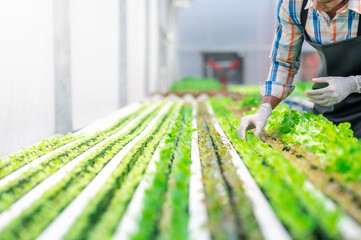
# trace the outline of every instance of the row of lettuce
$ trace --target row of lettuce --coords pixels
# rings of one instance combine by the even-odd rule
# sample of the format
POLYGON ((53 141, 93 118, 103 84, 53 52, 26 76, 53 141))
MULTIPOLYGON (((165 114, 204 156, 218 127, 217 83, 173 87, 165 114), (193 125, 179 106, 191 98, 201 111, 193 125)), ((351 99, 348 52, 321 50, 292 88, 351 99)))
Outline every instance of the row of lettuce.
POLYGON ((225 146, 220 135, 216 130, 212 122, 212 117, 208 111, 205 103, 198 103, 197 124, 197 128, 199 136, 199 148, 204 189, 206 198, 205 202, 208 210, 209 222, 211 234, 214 239, 263 239, 259 227, 252 210, 252 204, 245 194, 242 183, 232 162, 232 157, 229 151, 229 146, 225 146))
MULTIPOLYGON (((345 211, 360 223, 358 217, 360 194, 359 190, 361 163, 355 161, 361 150, 360 145, 353 137, 348 124, 334 125, 322 117, 288 110, 286 106, 281 106, 274 111, 266 128, 266 137, 270 141, 265 143, 251 133, 247 132, 247 141, 241 140, 237 133, 240 117, 236 113, 258 104, 249 98, 245 98, 239 102, 226 98, 213 98, 209 101, 222 128, 265 195, 276 214, 294 239, 342 239, 339 223, 346 216, 345 211), (309 160, 305 156, 315 157, 312 167, 326 176, 330 182, 339 184, 351 197, 355 208, 347 209, 348 203, 323 187, 327 183, 317 182, 317 176, 310 181, 311 175, 301 167, 309 160), (321 192, 335 200, 340 205, 328 205, 321 192), (288 157, 291 149, 295 149, 295 161, 288 157), (277 142, 278 146, 272 146, 272 141, 277 142)), ((191 159, 192 114, 193 106, 176 102, 162 115, 151 130, 128 152, 100 190, 84 209, 80 216, 65 235, 64 239, 111 239, 115 233, 139 184, 142 180, 157 147, 160 146, 160 156, 152 182, 145 192, 141 214, 137 223, 139 231, 132 234, 128 239, 187 239, 189 235, 188 224, 189 184, 191 159)), ((161 104, 146 104, 133 113, 121 118, 109 128, 95 133, 90 136, 75 134, 48 140, 0 160, 0 180, 45 154, 50 154, 42 163, 24 172, 4 186, 0 187, 0 216, 13 204, 24 196, 40 183, 82 154, 92 150, 84 159, 55 186, 50 188, 4 228, 0 232, 0 239, 35 239, 84 189, 121 150, 142 132, 156 115, 166 106, 165 102, 161 104), (62 146, 64 147, 54 155, 50 152, 62 146), (128 125, 137 118, 133 125, 128 125)), ((261 231, 253 213, 252 203, 247 197, 231 160, 228 146, 224 145, 219 134, 215 129, 205 103, 198 103, 196 118, 197 122, 199 150, 208 217, 207 227, 213 239, 262 239, 261 231)), ((251 113, 255 108, 243 114, 251 113)))
MULTIPOLYGON (((55 186, 50 188, 38 199, 29 208, 24 211, 5 228, 1 232, 0 238, 9 239, 33 239, 45 229, 45 228, 88 184, 119 151, 134 138, 142 132, 147 125, 159 110, 161 107, 160 105, 140 119, 135 124, 122 134, 115 135, 99 147, 86 156, 83 160, 55 186)), ((83 141, 75 146, 70 146, 54 156, 51 156, 37 166, 26 171, 15 180, 4 186, 0 189, 1 211, 3 211, 13 203, 22 197, 39 183, 57 171, 71 161, 93 147, 97 144, 121 130, 127 123, 142 112, 145 108, 141 108, 136 112, 120 119, 120 120, 111 127, 103 131, 98 132, 91 136, 85 137, 83 141)))
POLYGON ((236 102, 228 98, 210 100, 218 119, 227 135, 267 197, 279 217, 296 239, 338 239, 342 237, 340 223, 348 213, 359 224, 361 224, 361 208, 360 200, 361 178, 360 180, 361 164, 356 157, 361 155, 361 145, 353 136, 349 123, 344 123, 336 126, 322 116, 304 112, 300 113, 289 109, 285 104, 276 108, 271 116, 265 129, 265 134, 262 139, 254 137, 251 132, 247 132, 247 141, 240 141, 237 131, 242 115, 250 114, 256 111, 257 103, 250 111, 248 104, 241 101, 236 102), (332 199, 337 204, 331 204, 321 193, 332 199))
POLYGON ((239 124, 239 118, 225 107, 228 99, 224 99, 223 103, 219 100, 211 102, 217 117, 221 125, 227 136, 249 169, 255 180, 265 194, 276 213, 296 239, 318 239, 317 234, 321 233, 329 238, 336 238, 338 235, 336 223, 340 211, 329 211, 320 200, 303 187, 307 179, 297 168, 293 166, 289 160, 284 158, 282 153, 273 149, 249 133, 247 141, 241 141, 237 132, 239 124))
MULTIPOLYGON (((191 144, 193 112, 193 105, 176 102, 162 115, 152 129, 131 148, 101 188, 85 207, 76 221, 67 232, 63 239, 112 239, 138 186, 142 179, 157 147, 160 146, 160 153, 153 179, 142 200, 143 206, 137 223, 139 231, 130 234, 129 239, 185 239, 189 236, 188 223, 189 188, 191 157, 191 144)), ((3 186, 0 190, 1 208, 0 217, 18 200, 27 196, 40 183, 69 163, 83 154, 89 152, 60 182, 49 188, 25 210, 0 231, 0 239, 35 239, 53 222, 123 148, 143 131, 167 103, 149 106, 145 105, 135 112, 119 119, 113 126, 89 136, 81 135, 82 140, 77 142, 75 138, 68 137, 68 142, 62 142, 63 148, 55 154, 51 154, 42 162, 19 175, 16 179, 3 186), (136 117, 140 118, 125 131, 121 132, 136 117)), ((213 158, 216 167, 226 195, 211 196, 218 188, 210 182, 206 183, 207 195, 211 200, 207 203, 209 213, 212 218, 209 226, 215 239, 231 238, 237 240, 239 235, 252 234, 258 239, 262 238, 252 214, 251 204, 246 205, 240 204, 247 201, 234 170, 228 163, 221 168, 231 170, 230 175, 222 173, 217 158, 213 158), (230 231, 228 224, 219 224, 225 220, 233 226, 230 231), (231 211, 242 207, 236 215, 231 211), (229 183, 226 184, 223 175, 227 175, 229 183), (254 233, 246 231, 255 227, 254 233), (240 220, 244 221, 241 229, 240 220)), ((214 182, 212 170, 205 167, 208 163, 207 153, 202 153, 203 173, 214 182)), ((5 176, 11 175, 25 164, 3 160, 4 165, 14 164, 13 171, 6 170, 5 176)), ((31 148, 24 149, 23 153, 37 149, 42 149, 44 144, 58 139, 45 141, 31 148)), ((202 138, 210 140, 208 132, 202 132, 202 138)), ((49 148, 37 157, 52 152, 49 148)), ((220 152, 225 155, 225 150, 220 145, 220 152)), ((10 157, 23 156, 19 153, 10 157)), ((36 158, 26 161, 30 162, 36 158)))

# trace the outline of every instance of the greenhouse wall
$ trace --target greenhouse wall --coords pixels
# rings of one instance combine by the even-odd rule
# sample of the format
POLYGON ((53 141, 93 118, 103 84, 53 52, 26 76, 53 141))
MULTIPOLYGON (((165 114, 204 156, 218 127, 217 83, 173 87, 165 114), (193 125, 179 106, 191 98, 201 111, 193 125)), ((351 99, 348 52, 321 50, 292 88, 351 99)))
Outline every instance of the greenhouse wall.
POLYGON ((7 37, 0 37, 0 85, 0 156, 31 144, 41 139, 57 134, 57 120, 62 114, 55 107, 59 100, 70 109, 63 120, 68 121, 66 131, 76 131, 97 119, 113 112, 120 107, 149 97, 149 93, 167 89, 174 77, 172 54, 175 42, 172 38, 174 27, 170 18, 175 18, 175 6, 172 0, 162 1, 145 0, 141 1, 119 0, 102 1, 102 0, 54 1, 36 0, 26 1, 16 0, 0 2, 0 34, 7 37), (69 72, 70 78, 57 86, 55 60, 64 61, 69 65, 64 69, 69 72), (69 31, 56 31, 54 21, 59 16, 54 14, 54 3, 64 7, 60 13, 60 24, 69 24, 69 31), (69 54, 64 54, 54 43, 56 33, 65 41, 69 40, 69 54), (69 94, 63 94, 64 90, 62 84, 68 84, 69 94), (127 51, 121 51, 123 46, 127 51))
POLYGON ((54 117, 54 81, 53 42, 52 1, 45 0, 29 1, 13 0, 15 1, 0 1, 0 8, 0 84, 0 155, 10 152, 54 133, 55 122, 54 117))
POLYGON ((78 1, 70 1, 71 17, 71 58, 73 117, 73 128, 78 129, 88 124, 98 118, 114 111, 118 108, 118 88, 114 88, 118 83, 118 68, 119 62, 118 58, 119 38, 119 0, 104 1, 98 0, 80 0, 78 1))

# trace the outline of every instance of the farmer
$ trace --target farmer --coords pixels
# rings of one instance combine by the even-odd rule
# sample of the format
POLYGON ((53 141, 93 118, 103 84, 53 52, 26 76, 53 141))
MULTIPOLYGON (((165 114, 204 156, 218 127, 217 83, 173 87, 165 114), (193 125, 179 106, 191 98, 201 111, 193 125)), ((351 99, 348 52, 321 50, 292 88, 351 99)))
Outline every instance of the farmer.
POLYGON ((301 48, 304 40, 317 50, 321 62, 318 77, 313 79, 313 90, 306 91, 305 94, 314 105, 314 113, 323 115, 329 120, 336 124, 349 121, 355 137, 361 138, 361 22, 360 18, 361 10, 361 0, 279 0, 277 11, 277 28, 270 57, 272 62, 268 78, 261 86, 261 91, 263 96, 262 103, 256 113, 242 118, 238 132, 244 140, 246 130, 256 128, 255 135, 259 136, 274 108, 294 90, 293 78, 299 68, 301 48))

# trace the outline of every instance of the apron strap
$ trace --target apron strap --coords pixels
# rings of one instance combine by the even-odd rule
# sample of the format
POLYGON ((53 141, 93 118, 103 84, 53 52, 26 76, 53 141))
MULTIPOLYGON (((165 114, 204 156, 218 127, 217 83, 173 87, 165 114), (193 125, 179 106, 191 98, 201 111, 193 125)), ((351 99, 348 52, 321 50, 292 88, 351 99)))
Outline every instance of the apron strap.
POLYGON ((357 36, 360 37, 361 35, 361 16, 359 13, 358 27, 357 32, 357 36))
MULTIPOLYGON (((305 30, 308 14, 308 9, 305 9, 306 5, 308 1, 309 0, 303 0, 301 11, 301 17, 300 15, 301 24, 306 40, 310 41, 310 38, 308 34, 305 30)), ((361 32, 360 30, 359 32, 361 32)))
POLYGON ((306 25, 308 14, 308 9, 305 9, 305 8, 307 4, 308 0, 303 0, 303 2, 301 10, 301 25, 303 28, 304 30, 306 25))

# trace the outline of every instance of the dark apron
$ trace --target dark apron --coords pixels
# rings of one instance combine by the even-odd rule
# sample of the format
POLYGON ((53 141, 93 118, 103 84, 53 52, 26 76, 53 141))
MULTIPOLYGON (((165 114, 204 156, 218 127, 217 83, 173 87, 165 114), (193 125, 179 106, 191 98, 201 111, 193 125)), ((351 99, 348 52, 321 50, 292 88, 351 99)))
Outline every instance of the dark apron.
MULTIPOLYGON (((318 75, 320 77, 334 76, 347 77, 353 75, 361 75, 361 16, 359 21, 357 37, 329 44, 324 45, 312 43, 308 34, 303 30, 305 39, 309 44, 317 50, 320 58, 320 67, 318 75)), ((313 111, 316 114, 322 114, 329 120, 336 124, 344 122, 349 122, 356 138, 361 138, 361 94, 357 93, 352 93, 342 101, 339 103, 329 107, 322 106, 315 103, 313 111)), ((301 26, 305 29, 308 13, 308 9, 304 9, 308 1, 304 0, 301 13, 301 26)), ((317 89, 325 87, 329 84, 325 83, 314 83, 313 89, 317 89)))

